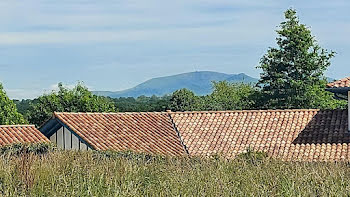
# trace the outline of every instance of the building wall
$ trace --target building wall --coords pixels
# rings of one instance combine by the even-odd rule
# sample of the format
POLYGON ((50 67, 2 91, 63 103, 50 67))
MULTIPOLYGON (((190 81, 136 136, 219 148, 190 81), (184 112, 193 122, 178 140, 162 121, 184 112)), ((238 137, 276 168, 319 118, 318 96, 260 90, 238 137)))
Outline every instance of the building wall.
POLYGON ((56 131, 53 135, 49 137, 50 141, 56 144, 58 148, 66 150, 90 150, 90 148, 71 132, 66 128, 64 127, 62 127, 56 131))

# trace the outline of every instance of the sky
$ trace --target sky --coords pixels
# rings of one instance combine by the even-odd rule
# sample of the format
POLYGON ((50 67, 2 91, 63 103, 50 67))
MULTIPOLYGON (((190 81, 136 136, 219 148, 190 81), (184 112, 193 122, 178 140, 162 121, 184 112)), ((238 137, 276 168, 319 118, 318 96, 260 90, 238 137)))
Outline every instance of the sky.
POLYGON ((11 99, 34 98, 44 93, 49 93, 60 81, 70 87, 80 81, 92 90, 105 90, 116 91, 132 87, 151 78, 195 71, 214 71, 228 73, 245 73, 253 77, 259 77, 260 70, 255 68, 269 47, 274 47, 276 35, 275 31, 280 22, 284 21, 283 12, 290 7, 296 9, 301 22, 310 27, 314 36, 322 47, 337 52, 326 75, 336 79, 350 76, 349 62, 350 52, 350 14, 350 0, 282 0, 229 0, 122 0, 61 0, 57 1, 45 0, 0 0, 0 81, 11 99))

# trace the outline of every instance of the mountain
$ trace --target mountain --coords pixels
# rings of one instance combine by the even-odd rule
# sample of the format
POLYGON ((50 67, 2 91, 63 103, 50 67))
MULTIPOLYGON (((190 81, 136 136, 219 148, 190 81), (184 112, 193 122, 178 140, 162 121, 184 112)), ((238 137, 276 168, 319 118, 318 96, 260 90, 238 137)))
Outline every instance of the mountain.
POLYGON ((111 92, 113 91, 94 91, 93 93, 97 95, 104 96, 108 96, 113 98, 126 97, 137 97, 142 95, 149 96, 155 95, 158 96, 162 96, 173 92, 178 89, 185 88, 192 90, 195 94, 199 95, 203 95, 210 94, 212 90, 212 81, 221 81, 225 80, 231 82, 255 83, 258 80, 243 73, 237 74, 228 74, 216 72, 206 71, 199 71, 197 72, 192 72, 157 78, 154 78, 140 84, 132 88, 121 91, 111 92))
POLYGON ((328 83, 335 81, 335 79, 334 78, 326 77, 327 82, 330 82, 328 83))

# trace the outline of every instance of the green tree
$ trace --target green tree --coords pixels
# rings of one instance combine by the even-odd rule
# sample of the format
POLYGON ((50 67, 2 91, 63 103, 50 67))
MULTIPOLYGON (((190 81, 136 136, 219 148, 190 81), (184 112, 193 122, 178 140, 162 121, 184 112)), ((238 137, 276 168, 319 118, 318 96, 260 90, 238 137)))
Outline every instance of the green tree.
POLYGON ((173 93, 171 98, 170 99, 169 109, 173 111, 190 111, 201 110, 199 109, 200 103, 200 98, 196 96, 193 92, 189 90, 184 88, 176 91, 173 93))
POLYGON ((22 114, 18 113, 16 106, 12 100, 10 100, 3 89, 3 87, 1 83, 0 84, 0 125, 5 125, 22 124, 26 123, 25 119, 23 118, 22 114))
POLYGON ((136 112, 157 111, 166 111, 169 105, 170 100, 170 96, 168 96, 158 97, 153 95, 152 97, 141 96, 135 99, 136 98, 131 97, 125 98, 126 97, 114 98, 113 100, 117 109, 118 112, 136 112))
POLYGON ((346 109, 348 105, 347 100, 335 99, 333 93, 331 93, 327 91, 325 91, 325 86, 326 88, 327 81, 323 80, 318 84, 310 87, 306 92, 306 97, 310 98, 309 104, 310 108, 330 109, 340 109, 338 108, 346 109))
POLYGON ((46 95, 41 96, 37 99, 35 103, 31 105, 28 116, 28 120, 32 123, 38 126, 42 125, 45 121, 51 117, 53 112, 111 112, 115 111, 115 107, 113 102, 109 99, 104 97, 93 95, 83 84, 79 83, 72 89, 67 89, 60 83, 58 86, 59 90, 46 95))
POLYGON ((276 39, 278 47, 269 49, 267 53, 262 58, 258 67, 262 69, 261 78, 258 84, 262 89, 263 101, 263 108, 320 108, 318 107, 332 108, 342 106, 342 103, 335 101, 332 97, 331 93, 325 92, 324 88, 325 80, 324 73, 330 64, 330 59, 334 56, 335 52, 330 52, 320 47, 312 34, 310 29, 303 24, 300 24, 299 19, 294 9, 288 9, 285 13, 285 21, 280 24, 280 28, 276 31, 278 35, 276 39))
POLYGON ((253 108, 255 103, 254 96, 257 92, 255 88, 248 84, 238 83, 230 83, 226 81, 219 82, 213 82, 213 93, 208 96, 204 99, 204 103, 206 110, 234 110, 249 109, 253 108))

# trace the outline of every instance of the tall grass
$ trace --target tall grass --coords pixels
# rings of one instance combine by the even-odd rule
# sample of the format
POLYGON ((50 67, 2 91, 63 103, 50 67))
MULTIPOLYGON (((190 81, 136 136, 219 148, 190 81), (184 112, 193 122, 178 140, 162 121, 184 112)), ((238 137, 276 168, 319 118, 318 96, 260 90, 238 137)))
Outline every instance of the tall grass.
POLYGON ((232 160, 225 160, 218 157, 209 159, 190 158, 174 158, 154 157, 124 153, 116 154, 105 154, 93 152, 82 152, 55 151, 42 155, 28 153, 12 156, 3 155, 0 159, 0 196, 331 196, 348 195, 350 191, 350 176, 349 165, 345 163, 300 163, 284 162, 262 157, 245 156, 232 160))

